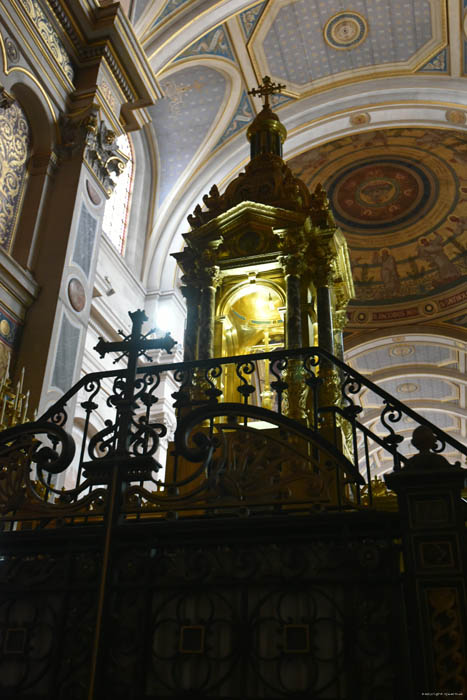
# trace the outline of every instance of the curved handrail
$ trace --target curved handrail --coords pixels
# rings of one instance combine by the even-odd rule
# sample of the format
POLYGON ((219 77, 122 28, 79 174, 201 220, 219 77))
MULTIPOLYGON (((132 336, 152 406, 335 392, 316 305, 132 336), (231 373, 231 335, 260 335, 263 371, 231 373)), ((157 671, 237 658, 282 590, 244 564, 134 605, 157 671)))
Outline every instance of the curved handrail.
MULTIPOLYGON (((214 367, 251 361, 268 360, 273 364, 275 360, 279 360, 285 357, 289 359, 315 356, 328 361, 339 370, 380 397, 383 403, 395 408, 421 425, 429 427, 438 439, 448 444, 467 457, 467 447, 444 431, 390 394, 360 373, 327 351, 317 346, 311 346, 297 349, 284 349, 245 355, 239 355, 208 359, 174 363, 150 364, 137 368, 137 375, 158 374, 181 371, 185 373, 214 367)), ((75 396, 85 385, 95 381, 110 378, 124 378, 126 374, 126 369, 94 372, 83 377, 40 417, 40 421, 49 420, 75 396)))

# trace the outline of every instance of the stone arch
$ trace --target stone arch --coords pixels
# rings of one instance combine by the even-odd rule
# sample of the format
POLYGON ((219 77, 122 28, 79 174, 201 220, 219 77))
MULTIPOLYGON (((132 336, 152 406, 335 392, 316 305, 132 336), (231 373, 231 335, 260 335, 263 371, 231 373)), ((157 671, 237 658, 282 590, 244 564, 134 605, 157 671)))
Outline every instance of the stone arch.
POLYGON ((155 193, 153 184, 156 172, 155 155, 152 141, 146 128, 138 132, 133 132, 130 136, 133 148, 134 160, 134 169, 132 198, 130 204, 126 246, 124 257, 126 262, 138 279, 142 278, 142 268, 144 263, 145 249, 154 214, 155 203, 154 201, 155 193))
POLYGON ((48 180, 54 165, 55 156, 54 151, 58 134, 58 123, 37 84, 23 73, 15 73, 14 77, 19 79, 11 85, 10 91, 26 115, 31 131, 31 145, 28 163, 28 176, 24 198, 28 206, 23 206, 19 216, 17 232, 12 250, 12 255, 25 269, 32 269, 35 255, 35 251, 38 244, 37 235, 39 221, 47 191, 48 180))
MULTIPOLYGON (((467 344, 451 337, 440 328, 426 326, 418 328, 413 326, 409 328, 385 329, 364 336, 345 351, 345 359, 352 367, 402 402, 461 442, 465 443, 467 416, 465 397, 465 368, 467 352, 467 344)), ((380 415, 382 408, 371 393, 363 390, 360 394, 363 409, 362 422, 378 432, 380 415)), ((403 419, 393 425, 395 431, 405 438, 405 449, 410 449, 410 436, 414 426, 409 420, 403 419)), ((448 459, 456 459, 455 451, 445 453, 448 459)), ((385 470, 382 462, 379 468, 382 474, 385 470)))

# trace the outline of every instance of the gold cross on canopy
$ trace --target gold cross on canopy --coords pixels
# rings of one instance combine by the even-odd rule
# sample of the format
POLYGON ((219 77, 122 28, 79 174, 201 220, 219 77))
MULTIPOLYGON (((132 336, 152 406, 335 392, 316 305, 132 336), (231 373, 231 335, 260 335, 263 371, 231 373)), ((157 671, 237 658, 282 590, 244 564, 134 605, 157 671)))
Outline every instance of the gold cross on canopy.
POLYGON ((265 108, 269 107, 269 96, 275 93, 280 93, 282 89, 283 89, 287 86, 279 83, 272 83, 270 76, 265 76, 262 81, 262 85, 260 85, 256 88, 251 89, 247 94, 254 96, 264 97, 265 101, 263 105, 265 108))

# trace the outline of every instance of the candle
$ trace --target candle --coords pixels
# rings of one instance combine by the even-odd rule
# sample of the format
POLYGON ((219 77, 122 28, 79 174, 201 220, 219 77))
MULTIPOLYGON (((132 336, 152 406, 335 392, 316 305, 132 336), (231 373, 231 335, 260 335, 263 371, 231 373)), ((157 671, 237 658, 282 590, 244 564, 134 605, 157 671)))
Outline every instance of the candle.
POLYGON ((25 367, 23 366, 21 371, 20 382, 19 393, 22 393, 24 378, 25 371, 25 367))
POLYGON ((25 400, 22 417, 21 420, 22 423, 26 422, 27 418, 27 412, 28 408, 30 391, 28 390, 26 394, 25 400))
POLYGON ((18 381, 15 394, 13 409, 13 413, 15 413, 17 408, 18 401, 20 389, 19 388, 20 383, 18 381))

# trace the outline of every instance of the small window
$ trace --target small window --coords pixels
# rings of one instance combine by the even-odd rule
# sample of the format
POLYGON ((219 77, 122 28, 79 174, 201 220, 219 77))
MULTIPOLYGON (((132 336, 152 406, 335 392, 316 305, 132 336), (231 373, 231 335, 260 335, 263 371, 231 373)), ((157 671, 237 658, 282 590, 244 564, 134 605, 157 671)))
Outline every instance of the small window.
POLYGON ((105 208, 102 227, 104 232, 115 246, 120 254, 124 254, 126 238, 133 182, 134 164, 133 153, 131 143, 127 135, 124 134, 119 137, 116 142, 119 149, 128 159, 126 166, 122 173, 116 179, 116 185, 114 191, 107 202, 105 208))

